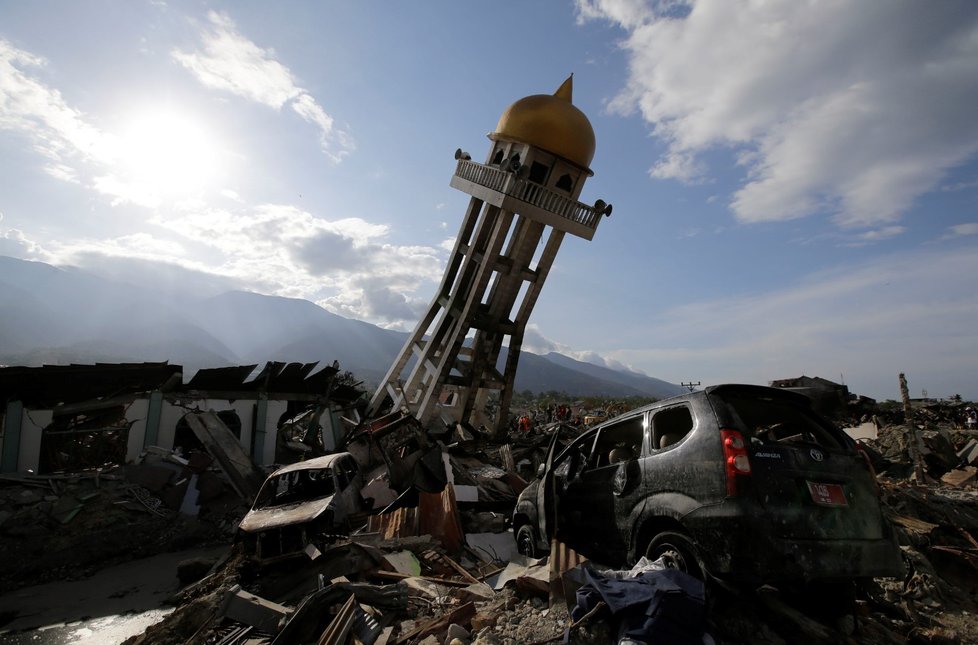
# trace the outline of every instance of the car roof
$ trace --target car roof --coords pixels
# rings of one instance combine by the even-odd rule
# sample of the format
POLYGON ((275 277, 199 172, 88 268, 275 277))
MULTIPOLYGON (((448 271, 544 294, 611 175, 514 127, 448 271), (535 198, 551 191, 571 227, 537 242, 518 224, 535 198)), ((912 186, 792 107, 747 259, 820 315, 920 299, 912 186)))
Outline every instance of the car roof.
POLYGON ((737 394, 780 398, 798 405, 808 406, 811 402, 806 395, 779 388, 749 384, 728 383, 708 386, 700 390, 682 394, 660 400, 644 406, 630 410, 594 426, 588 430, 597 430, 612 425, 622 418, 647 412, 678 403, 713 394, 737 394))
POLYGON ((338 461, 346 456, 353 456, 348 452, 340 452, 287 465, 280 468, 273 472, 270 476, 276 476, 290 472, 305 470, 322 469, 331 467, 338 461))

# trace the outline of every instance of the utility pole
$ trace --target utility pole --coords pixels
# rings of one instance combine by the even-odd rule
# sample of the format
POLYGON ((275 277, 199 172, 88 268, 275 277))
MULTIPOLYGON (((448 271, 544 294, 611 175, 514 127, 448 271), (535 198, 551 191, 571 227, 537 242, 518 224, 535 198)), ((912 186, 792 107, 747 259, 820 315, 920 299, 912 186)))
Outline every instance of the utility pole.
POLYGON ((922 462, 920 440, 913 420, 911 403, 910 402, 908 385, 904 374, 900 372, 899 377, 900 388, 904 407, 906 429, 907 427, 906 442, 908 452, 914 467, 913 480, 916 484, 924 483, 925 479, 925 475, 922 462))
POLYGON ((681 382, 681 386, 686 387, 687 387, 690 392, 694 392, 695 387, 702 385, 700 381, 698 381, 694 383, 692 382, 681 382))

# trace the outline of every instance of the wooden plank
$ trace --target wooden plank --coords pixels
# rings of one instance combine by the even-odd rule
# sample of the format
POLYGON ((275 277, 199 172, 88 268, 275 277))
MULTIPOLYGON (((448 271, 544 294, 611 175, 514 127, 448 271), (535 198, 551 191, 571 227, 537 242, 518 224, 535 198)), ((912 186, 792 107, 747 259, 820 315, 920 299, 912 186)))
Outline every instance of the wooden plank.
POLYGON ((369 574, 374 577, 395 580, 400 580, 408 578, 419 578, 426 581, 447 586, 460 587, 466 587, 470 585, 470 582, 451 579, 447 579, 425 576, 414 576, 397 572, 378 570, 369 574))
POLYGON ((441 553, 440 558, 461 575, 463 579, 473 584, 478 584, 482 582, 473 576, 463 567, 447 555, 441 553))
POLYGON ((355 597, 352 593, 339 611, 327 627, 322 633, 318 641, 318 645, 342 645, 345 643, 354 623, 355 615, 355 597))
POLYGON ((509 472, 516 472, 515 462, 512 453, 511 447, 509 444, 505 444, 500 447, 499 454, 503 469, 509 472))

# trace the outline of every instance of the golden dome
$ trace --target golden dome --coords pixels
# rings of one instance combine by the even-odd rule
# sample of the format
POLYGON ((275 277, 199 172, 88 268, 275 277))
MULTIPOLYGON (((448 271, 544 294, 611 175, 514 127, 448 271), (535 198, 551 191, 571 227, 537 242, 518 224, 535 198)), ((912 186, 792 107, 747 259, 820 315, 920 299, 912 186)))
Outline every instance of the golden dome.
POLYGON ((572 104, 572 74, 553 95, 534 95, 523 98, 510 105, 501 116, 495 131, 489 135, 489 139, 515 141, 541 148, 587 170, 595 152, 595 138, 593 129, 585 114, 572 104))

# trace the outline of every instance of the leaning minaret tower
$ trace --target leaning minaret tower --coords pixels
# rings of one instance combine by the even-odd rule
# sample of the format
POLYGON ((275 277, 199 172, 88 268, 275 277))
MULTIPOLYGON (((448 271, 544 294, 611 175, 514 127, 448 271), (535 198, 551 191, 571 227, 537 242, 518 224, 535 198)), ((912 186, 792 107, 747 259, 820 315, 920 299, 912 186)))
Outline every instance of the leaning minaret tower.
POLYGON ((456 151, 457 166, 450 186, 472 195, 442 281, 429 307, 371 400, 369 414, 377 415, 390 399, 392 407, 406 409, 426 426, 439 419, 448 424, 465 421, 475 427, 483 424, 496 431, 507 419, 525 327, 566 232, 590 241, 603 215, 609 215, 612 207, 599 199, 593 206, 578 202, 595 150, 595 134, 586 116, 572 104, 572 76, 552 95, 533 95, 518 100, 504 111, 494 132, 487 135, 492 143, 484 164, 473 161, 468 153, 456 151), (484 412, 491 392, 498 392, 499 409, 492 423, 484 412), (502 371, 497 367, 503 344, 509 347, 502 371))

